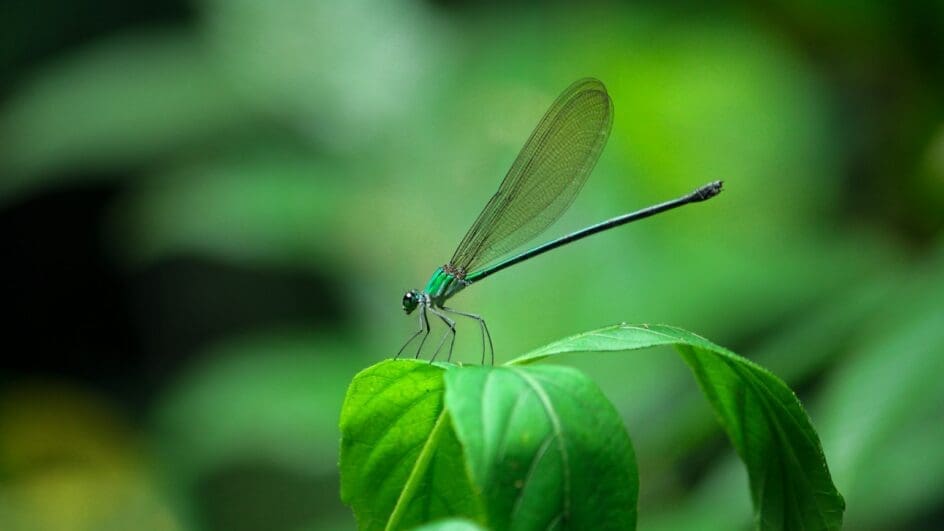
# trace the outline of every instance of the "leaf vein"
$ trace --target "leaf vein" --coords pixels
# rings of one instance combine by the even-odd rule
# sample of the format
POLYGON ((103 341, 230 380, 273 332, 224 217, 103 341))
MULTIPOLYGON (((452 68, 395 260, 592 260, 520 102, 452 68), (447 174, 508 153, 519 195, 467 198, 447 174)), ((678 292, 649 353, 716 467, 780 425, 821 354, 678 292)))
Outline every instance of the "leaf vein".
POLYGON ((546 413, 551 422, 555 436, 558 442, 558 450, 561 456, 563 467, 563 518, 568 518, 570 510, 571 483, 569 458, 564 438, 560 419, 549 398, 540 385, 534 378, 525 371, 514 367, 509 367, 513 372, 523 379, 539 398, 546 413))

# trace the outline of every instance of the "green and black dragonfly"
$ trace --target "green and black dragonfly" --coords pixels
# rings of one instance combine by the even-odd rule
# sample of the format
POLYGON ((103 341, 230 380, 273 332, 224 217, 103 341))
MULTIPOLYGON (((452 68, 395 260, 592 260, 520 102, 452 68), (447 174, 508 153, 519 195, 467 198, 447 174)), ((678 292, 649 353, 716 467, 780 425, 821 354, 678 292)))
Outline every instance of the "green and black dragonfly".
POLYGON ((423 290, 411 289, 403 295, 402 306, 408 315, 419 308, 419 328, 401 348, 396 357, 414 340, 423 336, 415 354, 418 358, 430 331, 428 312, 433 314, 448 327, 432 356, 433 360, 451 336, 448 357, 450 361, 455 340, 455 322, 449 314, 477 320, 482 332, 482 361, 484 365, 486 340, 494 365, 494 347, 486 323, 480 316, 445 307, 446 301, 463 289, 501 270, 577 240, 687 204, 707 200, 722 190, 722 181, 711 182, 682 197, 603 221, 502 260, 508 254, 540 234, 562 215, 574 200, 594 167, 606 143, 612 126, 613 106, 605 87, 599 80, 589 78, 576 81, 557 98, 543 117, 518 155, 501 184, 460 243, 451 260, 436 270, 423 290))

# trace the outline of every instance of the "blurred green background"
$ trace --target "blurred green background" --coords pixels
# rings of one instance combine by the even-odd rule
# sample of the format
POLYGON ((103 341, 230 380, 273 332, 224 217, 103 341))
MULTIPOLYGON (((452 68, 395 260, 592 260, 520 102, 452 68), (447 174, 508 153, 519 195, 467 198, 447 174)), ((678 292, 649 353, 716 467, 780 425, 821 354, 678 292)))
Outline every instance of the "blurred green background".
MULTIPOLYGON (((768 366, 798 391, 820 432, 835 481, 846 499, 849 529, 924 528, 944 519, 944 76, 944 7, 940 2, 783 2, 501 3, 359 0, 330 2, 222 0, 152 2, 13 0, 0 4, 0 222, 4 318, 0 378, 0 530, 262 530, 351 529, 354 519, 338 498, 337 419, 346 384, 357 371, 394 353, 417 325, 399 309, 403 290, 419 286, 448 258, 550 102, 577 77, 597 76, 609 87, 617 113, 609 144, 580 198, 547 237, 687 192, 708 180, 725 179, 726 191, 717 199, 593 238, 494 276, 454 299, 454 306, 487 316, 501 362, 557 338, 621 321, 670 323, 690 329, 768 366)), ((738 529, 751 524, 747 479, 682 362, 670 351, 573 358, 599 382, 625 418, 641 464, 641 529, 738 529)), ((456 359, 478 361, 478 329, 462 323, 456 359)))

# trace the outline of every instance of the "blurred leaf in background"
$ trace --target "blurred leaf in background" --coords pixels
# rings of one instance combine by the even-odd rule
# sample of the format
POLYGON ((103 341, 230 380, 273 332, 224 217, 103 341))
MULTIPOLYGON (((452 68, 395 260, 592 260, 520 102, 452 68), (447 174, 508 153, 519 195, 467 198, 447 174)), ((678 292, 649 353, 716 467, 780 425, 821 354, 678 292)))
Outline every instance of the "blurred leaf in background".
POLYGON ((99 397, 60 385, 33 382, 6 389, 0 397, 0 477, 0 522, 8 530, 97 530, 130 528, 173 531, 181 528, 178 519, 156 485, 151 462, 145 450, 145 442, 132 426, 99 397))
MULTIPOLYGON (((337 416, 344 387, 356 370, 391 354, 416 325, 398 309, 403 289, 420 286, 450 255, 551 100, 577 77, 596 76, 607 84, 617 113, 609 144, 579 200, 549 236, 683 193, 708 180, 725 179, 727 191, 719 200, 585 241, 497 276, 456 298, 454 306, 487 316, 501 362, 556 337, 621 321, 671 323, 697 331, 756 358, 785 379, 808 405, 855 528, 921 527, 944 512, 944 456, 939 452, 940 370, 940 231, 944 217, 944 44, 944 9, 936 3, 725 3, 544 5, 362 0, 347 2, 170 1, 141 5, 43 0, 37 5, 11 1, 0 7, 4 43, 0 76, 0 240, 8 244, 1 276, 14 314, 0 348, 17 354, 0 377, 7 404, 44 403, 46 418, 86 418, 70 409, 91 399, 132 436, 101 447, 102 463, 123 456, 120 473, 82 475, 68 492, 94 499, 100 484, 126 492, 163 528, 248 529, 349 528, 354 522, 337 497, 337 416), (39 377, 50 395, 96 397, 56 402, 21 393, 22 385, 39 377)), ((640 526, 670 528, 746 526, 746 485, 680 362, 668 356, 626 357, 597 355, 574 360, 618 407, 635 442, 640 472, 640 526)), ((32 514, 37 477, 18 468, 0 478, 0 528, 32 514)), ((5 442, 36 432, 68 449, 58 424, 4 421, 5 442)), ((478 359, 478 335, 464 327, 456 346, 459 360, 478 359)), ((84 432, 110 442, 108 427, 89 420, 84 432)))
POLYGON ((165 481, 174 492, 190 493, 177 501, 189 511, 191 520, 215 529, 305 528, 330 515, 344 512, 339 503, 337 478, 338 422, 345 386, 366 360, 345 358, 345 349, 303 331, 283 330, 232 339, 209 350, 164 395, 168 398, 157 407, 156 432, 161 447, 165 481))

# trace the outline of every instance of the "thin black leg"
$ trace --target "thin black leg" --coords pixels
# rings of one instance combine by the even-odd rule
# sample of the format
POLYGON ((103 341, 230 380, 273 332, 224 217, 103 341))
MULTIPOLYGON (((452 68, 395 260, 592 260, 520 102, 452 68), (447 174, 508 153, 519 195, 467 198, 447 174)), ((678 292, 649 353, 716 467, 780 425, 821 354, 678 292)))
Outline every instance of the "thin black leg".
POLYGON ((491 365, 494 366, 494 349, 491 336, 484 319, 480 316, 475 314, 460 311, 450 308, 442 307, 442 310, 476 320, 479 323, 482 334, 482 360, 481 362, 484 366, 485 356, 485 343, 487 338, 490 353, 491 365))
POLYGON ((420 325, 420 329, 411 336, 408 340, 395 355, 394 359, 398 359, 407 346, 415 340, 418 336, 424 332, 428 332, 428 327, 422 311, 419 316, 420 325))
POLYGON ((427 311, 427 307, 424 303, 420 316, 421 322, 421 326, 425 327, 425 332, 414 357, 415 359, 419 359, 422 349, 430 333, 430 327, 428 321, 427 311))
POLYGON ((448 326, 449 330, 444 334, 433 355, 430 361, 431 364, 435 359, 444 344, 447 337, 451 336, 449 351, 447 361, 451 361, 451 357, 453 350, 456 336, 455 327, 455 322, 450 319, 433 308, 429 308, 431 312, 438 317, 448 326))

